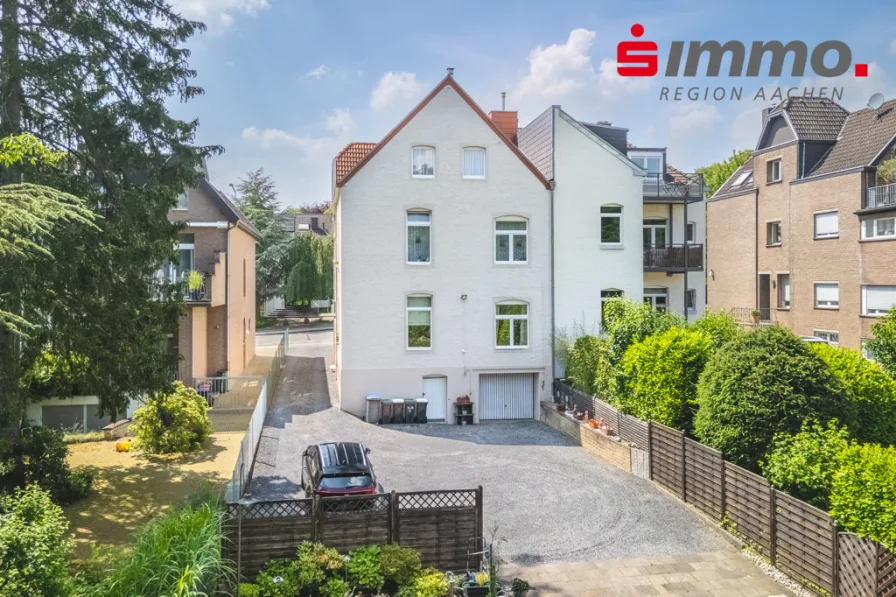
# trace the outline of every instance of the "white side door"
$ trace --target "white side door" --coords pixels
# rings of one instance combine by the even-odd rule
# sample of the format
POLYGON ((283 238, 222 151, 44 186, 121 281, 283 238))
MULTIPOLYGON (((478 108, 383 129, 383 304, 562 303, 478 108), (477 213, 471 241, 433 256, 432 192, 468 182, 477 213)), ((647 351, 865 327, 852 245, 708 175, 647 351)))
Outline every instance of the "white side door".
POLYGON ((428 400, 427 411, 427 418, 431 420, 445 420, 447 409, 447 377, 428 377, 423 379, 423 397, 428 400))

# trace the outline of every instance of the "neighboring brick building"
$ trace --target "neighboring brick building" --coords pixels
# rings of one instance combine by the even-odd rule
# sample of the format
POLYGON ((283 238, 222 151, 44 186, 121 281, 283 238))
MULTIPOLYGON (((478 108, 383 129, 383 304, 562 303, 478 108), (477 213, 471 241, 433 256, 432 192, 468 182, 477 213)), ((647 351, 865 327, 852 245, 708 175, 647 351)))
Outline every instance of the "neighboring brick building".
POLYGON ((894 157, 893 148, 896 137, 896 100, 850 113, 829 99, 791 98, 763 113, 762 130, 753 157, 732 175, 707 203, 707 230, 708 308, 734 311, 744 323, 752 323, 752 310, 760 310, 760 321, 782 323, 800 335, 821 337, 831 342, 857 349, 871 336, 870 327, 886 309, 896 303, 896 262, 891 241, 896 240, 896 184, 877 167, 894 157))

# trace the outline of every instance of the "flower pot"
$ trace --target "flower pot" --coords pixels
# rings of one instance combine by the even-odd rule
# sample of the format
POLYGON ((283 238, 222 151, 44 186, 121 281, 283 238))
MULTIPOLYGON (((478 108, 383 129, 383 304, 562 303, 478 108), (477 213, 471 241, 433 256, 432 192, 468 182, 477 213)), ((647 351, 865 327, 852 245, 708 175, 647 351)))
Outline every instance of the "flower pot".
POLYGON ((488 597, 489 593, 489 587, 485 586, 468 586, 464 588, 464 593, 466 597, 488 597))

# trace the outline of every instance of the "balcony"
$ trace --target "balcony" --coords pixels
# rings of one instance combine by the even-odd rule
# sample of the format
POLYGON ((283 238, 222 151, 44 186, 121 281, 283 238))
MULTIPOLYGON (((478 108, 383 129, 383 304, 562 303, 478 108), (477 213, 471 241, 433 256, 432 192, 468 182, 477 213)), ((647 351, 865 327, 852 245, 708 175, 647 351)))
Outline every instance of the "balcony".
POLYGON ((212 305, 212 285, 213 275, 200 272, 202 278, 202 282, 197 289, 189 289, 189 276, 190 272, 183 272, 170 267, 161 269, 156 271, 154 277, 170 284, 180 284, 183 290, 183 298, 186 303, 198 305, 212 305))
POLYGON ((643 196, 645 201, 660 203, 691 203, 704 200, 704 186, 702 173, 684 173, 678 172, 674 174, 668 173, 663 174, 655 173, 650 173, 645 176, 643 182, 643 196))
POLYGON ((676 272, 703 271, 703 244, 680 245, 652 246, 643 248, 643 265, 645 271, 676 272))
POLYGON ((888 184, 880 186, 870 187, 867 190, 866 200, 864 209, 879 209, 896 208, 896 184, 888 184))

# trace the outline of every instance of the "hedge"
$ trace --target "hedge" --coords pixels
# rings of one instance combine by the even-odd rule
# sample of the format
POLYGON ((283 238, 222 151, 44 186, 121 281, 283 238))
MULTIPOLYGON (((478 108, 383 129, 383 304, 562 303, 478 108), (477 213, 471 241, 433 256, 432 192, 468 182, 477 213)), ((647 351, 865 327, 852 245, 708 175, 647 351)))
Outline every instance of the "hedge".
POLYGON ((840 467, 834 475, 830 500, 830 513, 848 530, 876 540, 892 549, 896 549, 896 447, 883 447, 873 444, 849 446, 839 455, 840 467))

